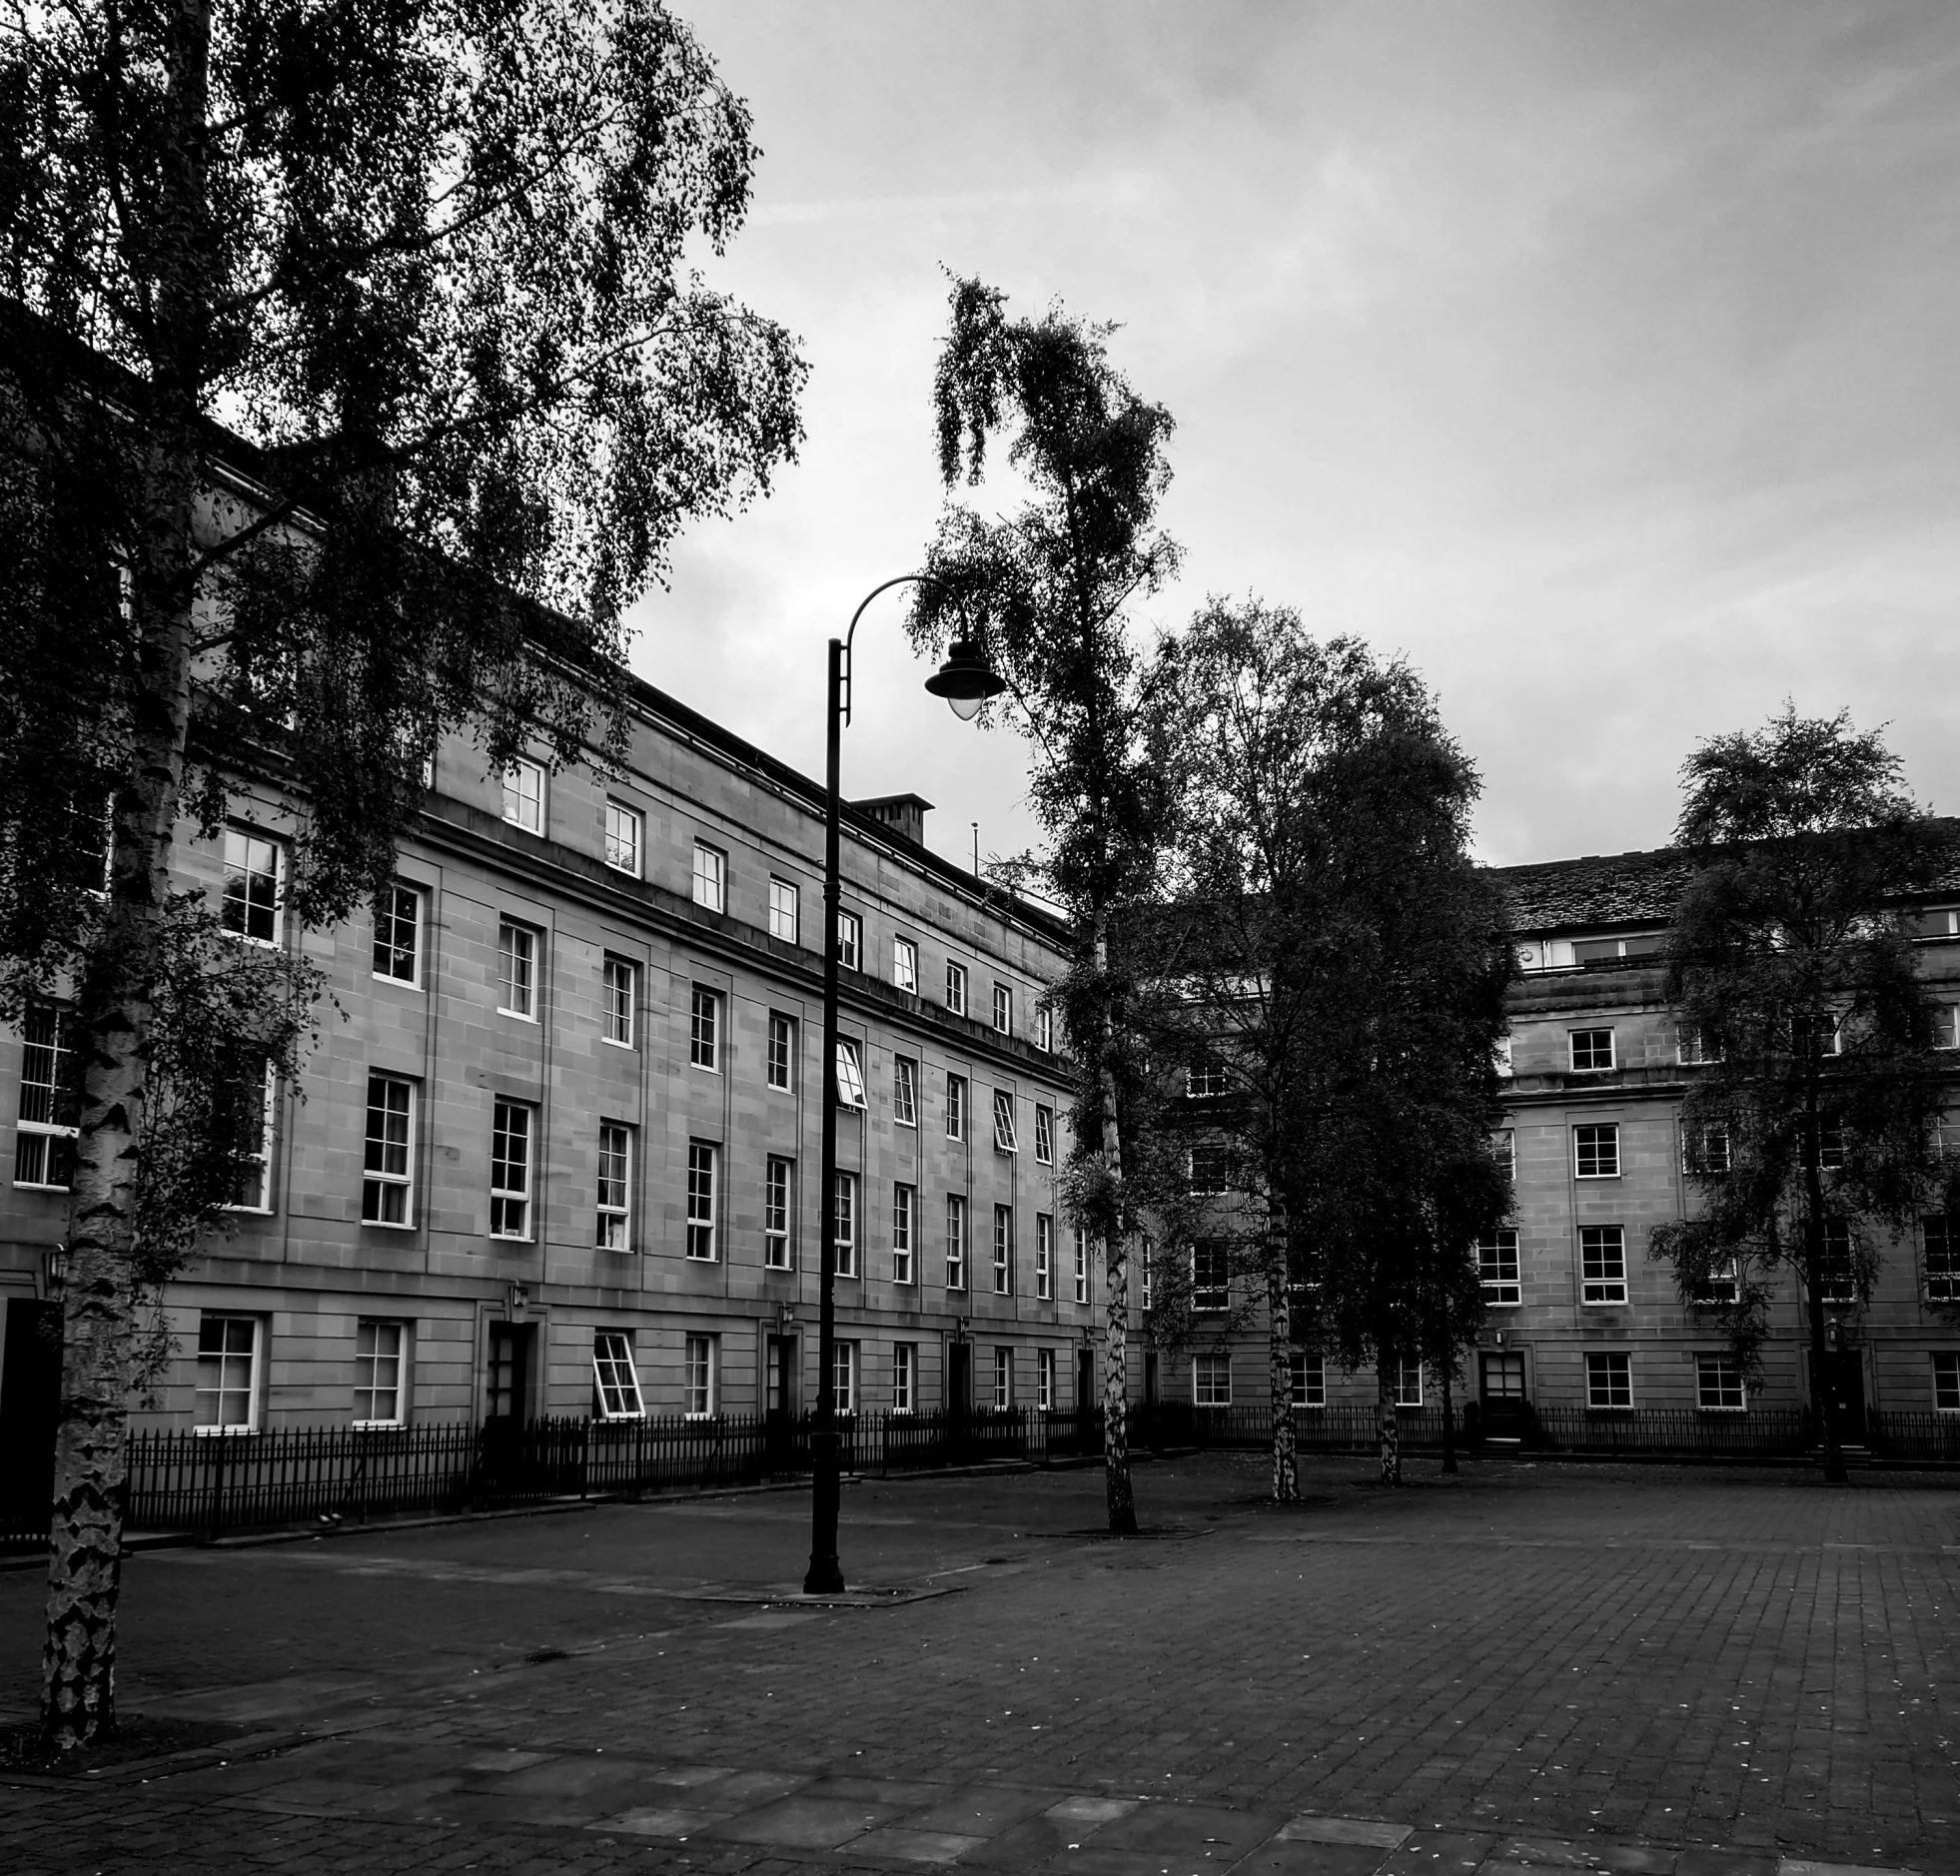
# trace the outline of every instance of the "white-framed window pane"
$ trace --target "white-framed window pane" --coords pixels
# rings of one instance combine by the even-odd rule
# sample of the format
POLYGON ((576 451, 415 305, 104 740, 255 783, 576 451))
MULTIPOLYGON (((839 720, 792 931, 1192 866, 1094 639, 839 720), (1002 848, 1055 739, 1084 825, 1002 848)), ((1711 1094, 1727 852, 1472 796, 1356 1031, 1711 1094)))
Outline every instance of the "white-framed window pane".
POLYGON ((917 1127, 917 1067, 911 1059, 900 1056, 894 1058, 893 1104, 894 1122, 901 1126, 917 1127))
POLYGON ((1036 1255, 1035 1259, 1036 1295, 1038 1300, 1052 1300, 1054 1292, 1053 1270, 1054 1250, 1054 1220, 1049 1214, 1036 1214, 1036 1255))
POLYGON ((1053 1144, 1053 1116, 1050 1108, 1038 1104, 1035 1109, 1035 1143, 1034 1150, 1037 1163, 1052 1166, 1054 1157, 1053 1144))
POLYGON ((1522 1303, 1518 1251, 1518 1233, 1513 1229, 1502 1229, 1477 1242, 1476 1249, 1482 1293, 1486 1305, 1500 1307, 1518 1306, 1522 1303))
POLYGON ((1746 1407, 1745 1384, 1741 1367, 1732 1355, 1725 1353, 1696 1355, 1697 1385, 1697 1407, 1704 1411, 1744 1411, 1746 1407))
POLYGON ((1090 1303, 1089 1242, 1087 1230, 1078 1225, 1073 1228, 1074 1278, 1074 1300, 1079 1306, 1090 1303))
POLYGON ((993 988, 993 1027, 997 1033, 1012 1034, 1012 992, 1008 986, 996 983, 993 988))
POLYGON ((356 1368, 354 1418, 359 1425, 400 1425, 405 1417, 405 1369, 407 1346, 407 1324, 364 1320, 357 1323, 356 1368))
POLYGON ((544 769, 538 764, 520 758, 512 761, 502 774, 502 818, 507 823, 533 833, 542 833, 544 824, 544 769))
POLYGON ((1053 1410, 1056 1405, 1056 1358, 1054 1349, 1042 1348, 1037 1353, 1038 1406, 1044 1411, 1053 1410))
POLYGON ((967 1009, 967 973, 965 967, 949 960, 946 969, 946 1006, 950 1013, 964 1015, 967 1009))
POLYGON ((1002 1346, 993 1350, 994 1372, 993 1405, 997 1409, 1005 1410, 1013 1407, 1013 1352, 1011 1348, 1002 1346))
POLYGON ((856 1110, 866 1110, 867 1102, 859 1045, 849 1039, 838 1039, 835 1061, 835 1097, 840 1105, 856 1110))
POLYGON ((1227 1072, 1224 1062, 1215 1058, 1209 1058, 1185 1068, 1185 1094, 1188 1099, 1207 1099, 1224 1095, 1227 1091, 1227 1072))
POLYGON ((1014 1240, 1012 1207, 995 1205, 993 1215, 992 1262, 993 1292, 998 1295, 1011 1295, 1014 1240))
POLYGON ((1960 1245, 1956 1244, 1945 1215, 1923 1218, 1925 1293, 1928 1301, 1947 1303, 1960 1301, 1960 1245))
POLYGON ((600 1418, 608 1420, 644 1417, 644 1409, 630 1342, 624 1333, 599 1331, 594 1333, 592 1358, 595 1398, 600 1418))
POLYGON ((967 1243, 967 1203, 962 1195, 948 1195, 946 1205, 946 1223, 945 1246, 946 1271, 945 1286, 949 1291, 964 1291, 967 1287, 966 1265, 967 1243))
POLYGON ((1140 1241, 1141 1261, 1141 1306, 1146 1315, 1152 1310, 1154 1297, 1154 1251, 1150 1239, 1146 1236, 1140 1241))
POLYGON ((916 1203, 915 1189, 910 1184, 896 1183, 893 1190, 892 1236, 893 1254, 893 1282, 909 1286, 915 1282, 914 1246, 916 1203))
POLYGON ((200 1431, 254 1430, 258 1427, 259 1362, 262 1326, 257 1318, 206 1313, 200 1322, 195 1389, 195 1425, 200 1431))
POLYGON ((1630 1409, 1633 1404, 1630 1376, 1630 1355, 1615 1353, 1588 1353, 1585 1357, 1588 1407, 1594 1409, 1630 1409))
POLYGON ((711 1335, 687 1335, 684 1347, 684 1413, 691 1418, 706 1418, 718 1411, 719 1354, 719 1338, 711 1335))
POLYGON ((1200 1312, 1224 1312, 1229 1306, 1229 1266, 1227 1248, 1222 1242, 1204 1241, 1193 1246, 1193 1310, 1200 1312))
POLYGON ((602 1015, 604 1041, 627 1049, 634 1046, 638 967, 633 961, 607 955, 602 962, 602 1015))
POLYGON ((788 1270, 791 1266, 791 1224, 794 1200, 794 1162, 786 1157, 770 1156, 766 1159, 763 1205, 764 1262, 767 1269, 788 1270))
POLYGON ((833 1409, 840 1414, 855 1413, 858 1408, 859 1349, 855 1342, 838 1341, 833 1346, 833 1409))
POLYGON ((714 1261, 717 1257, 715 1232, 716 1192, 719 1148, 711 1143, 695 1141, 689 1143, 686 1197, 686 1257, 698 1261, 714 1261))
POLYGON ((858 1182, 855 1174, 840 1170, 836 1175, 832 1212, 832 1240, 835 1272, 838 1276, 853 1277, 857 1275, 858 1182))
POLYGON ((279 842, 244 828, 227 827, 224 837, 224 876, 220 920, 225 930, 256 943, 277 944, 280 938, 284 852, 279 842))
POLYGON ((395 881, 379 899, 375 907, 373 974, 378 978, 411 987, 419 986, 423 915, 423 894, 419 889, 395 881))
POLYGON ((220 1099, 229 1109, 228 1125, 234 1130, 234 1184, 228 1210, 262 1212, 271 1211, 271 1180, 276 1112, 276 1073, 271 1061, 244 1062, 225 1077, 220 1099))
POLYGON ((1193 1383, 1193 1405, 1202 1407, 1226 1407, 1232 1404, 1231 1370, 1229 1357, 1222 1354, 1201 1354, 1194 1358, 1193 1383))
POLYGON ((993 1095, 994 1144, 998 1152, 1012 1154, 1019 1151, 1015 1126, 1013 1096, 1006 1091, 996 1090, 993 1095))
POLYGON ((500 922, 498 932, 499 1012, 534 1021, 536 1009, 536 977, 537 933, 529 927, 505 920, 500 922))
POLYGON ((793 1087, 796 1040, 796 1024, 794 1018, 772 1011, 768 1021, 766 1061, 766 1080, 768 1088, 789 1092, 793 1087))
POLYGON ((1396 1407, 1419 1408, 1424 1405, 1424 1376, 1422 1364, 1404 1359, 1400 1360, 1397 1380, 1396 1407))
POLYGON ((720 999, 717 992, 696 985, 691 991, 690 1012, 690 1065, 712 1071, 719 1070, 719 1021, 720 999))
POLYGON ((1514 1180, 1516 1175, 1515 1141, 1514 1130, 1506 1128, 1495 1133, 1492 1138, 1492 1151, 1494 1159, 1506 1176, 1514 1180))
POLYGON ((1312 1409, 1324 1408, 1326 1405, 1326 1379, 1325 1358, 1296 1351, 1291 1358, 1291 1404, 1295 1408, 1312 1409))
POLYGON ((859 916, 853 913, 841 911, 837 914, 835 941, 838 961, 841 967, 853 970, 861 969, 862 954, 862 922, 859 916))
POLYGON ((599 1129, 596 1192, 595 1249, 623 1253, 631 1250, 630 1223, 630 1197, 632 1182, 632 1129, 625 1124, 602 1121, 599 1129))
POLYGON ((965 1077, 949 1074, 947 1078, 946 1138, 956 1140, 964 1139, 966 1130, 967 1083, 965 1077))
POLYGON ((726 875, 726 859, 719 850, 697 841, 693 848, 692 893, 694 903, 716 913, 725 912, 726 875))
POLYGON ((910 1412, 915 1409, 917 1395, 917 1345, 910 1343, 896 1343, 893 1352, 892 1409, 897 1412, 910 1412))
POLYGON ((499 1099, 494 1101, 490 1189, 490 1237, 527 1239, 531 1236, 529 1206, 533 1109, 523 1104, 499 1099))
POLYGON ((1575 1177, 1582 1179, 1618 1177, 1620 1171, 1618 1129, 1617 1123, 1573 1127, 1575 1177))
POLYGON ((1824 1221, 1821 1266, 1820 1297, 1825 1303, 1850 1304, 1858 1302, 1859 1292, 1850 1228, 1845 1220, 1829 1219, 1824 1221))
POLYGON ((415 1095, 414 1084, 402 1077, 371 1072, 368 1082, 362 1213, 363 1222, 404 1227, 413 1223, 412 1167, 415 1095))
POLYGON ((1934 1406, 1936 1411, 1960 1413, 1960 1352, 1934 1351, 1931 1357, 1934 1406))
POLYGON ((1579 1232, 1581 1265, 1581 1301, 1586 1304, 1622 1305, 1627 1299, 1623 1227, 1615 1226, 1581 1227, 1579 1232))
POLYGON ((1050 1007, 1045 1004, 1038 1007, 1036 1014, 1035 1046, 1043 1052, 1053 1053, 1053 1013, 1050 1007))
POLYGON ((794 945, 800 941, 800 892, 797 884, 773 877, 769 880, 769 927, 771 937, 794 945))
POLYGON ((607 800, 605 810, 604 858, 606 865, 637 878, 641 871, 643 846, 643 817, 640 811, 617 801, 607 800))
POLYGON ((1216 1144, 1191 1147, 1188 1157, 1190 1191, 1199 1195, 1220 1195, 1229 1191, 1231 1182, 1230 1150, 1216 1144))
POLYGON ((79 1117, 79 1091, 71 1011, 41 1001, 28 1004, 20 1024, 23 1044, 16 1138, 15 1184, 59 1190, 71 1187, 79 1117))
POLYGON ((908 939, 896 936, 893 941, 893 985, 905 992, 916 994, 918 986, 918 957, 916 944, 908 939))
POLYGON ((1570 1068, 1575 1072, 1593 1072, 1609 1070, 1614 1067, 1614 1031, 1609 1028, 1591 1028, 1568 1032, 1570 1068))

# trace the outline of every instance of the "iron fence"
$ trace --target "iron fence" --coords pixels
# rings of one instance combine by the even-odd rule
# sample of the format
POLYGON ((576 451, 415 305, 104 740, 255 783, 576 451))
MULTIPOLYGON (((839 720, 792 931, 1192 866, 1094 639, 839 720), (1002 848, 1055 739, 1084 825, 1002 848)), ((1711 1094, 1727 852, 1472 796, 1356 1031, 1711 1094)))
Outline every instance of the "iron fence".
POLYGON ((1906 1412, 1869 1410, 1866 1415, 1866 1442, 1873 1456, 1890 1460, 1926 1462, 1960 1462, 1960 1414, 1925 1411, 1906 1412))
POLYGON ((1525 1445, 1547 1451, 1592 1456, 1625 1456, 1693 1458, 1799 1457, 1815 1448, 1817 1434, 1811 1415, 1802 1408, 1754 1409, 1743 1412, 1716 1412, 1693 1409, 1646 1409, 1600 1410, 1577 1407, 1538 1407, 1532 1411, 1525 1445))

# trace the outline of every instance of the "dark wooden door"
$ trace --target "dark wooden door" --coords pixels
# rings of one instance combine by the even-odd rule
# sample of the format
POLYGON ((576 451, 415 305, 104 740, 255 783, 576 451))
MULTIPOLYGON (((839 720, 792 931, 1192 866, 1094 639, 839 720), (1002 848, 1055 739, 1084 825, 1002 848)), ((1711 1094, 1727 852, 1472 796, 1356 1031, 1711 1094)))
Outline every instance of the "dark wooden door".
POLYGON ((1091 1409, 1095 1405, 1096 1396, 1095 1381, 1095 1351, 1084 1349, 1077 1352, 1076 1405, 1080 1409, 1091 1409))
POLYGON ((1864 1444, 1866 1436, 1862 1352, 1854 1349, 1825 1352, 1820 1392, 1827 1391, 1840 1443, 1864 1444))
POLYGON ((795 1355, 797 1337, 770 1334, 765 1346, 765 1433, 768 1467, 773 1473, 790 1471, 793 1461, 795 1402, 795 1355))
POLYGON ((55 1433, 58 1419, 61 1360, 58 1304, 16 1296, 5 1303, 4 1366, 0 1368, 0 1524, 27 1530, 47 1528, 51 1508, 55 1433))
POLYGON ((1483 1437, 1500 1439, 1523 1439, 1528 1431, 1528 1409, 1525 1393, 1524 1359, 1521 1353, 1484 1353, 1478 1358, 1483 1437))

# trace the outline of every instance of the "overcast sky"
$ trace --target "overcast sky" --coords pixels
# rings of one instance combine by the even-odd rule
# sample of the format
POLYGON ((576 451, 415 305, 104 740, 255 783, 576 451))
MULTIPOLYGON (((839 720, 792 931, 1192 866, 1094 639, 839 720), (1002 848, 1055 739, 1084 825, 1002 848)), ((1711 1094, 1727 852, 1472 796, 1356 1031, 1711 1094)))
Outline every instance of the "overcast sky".
MULTIPOLYGON (((1485 779, 1478 848, 1494 864, 1656 845, 1670 833, 1681 757, 1706 734, 1759 723, 1784 699, 1888 731, 1922 800, 1960 810, 1960 7, 1879 5, 1146 4, 1139 0, 678 0, 734 88, 751 102, 763 151, 751 221, 711 277, 799 334, 812 367, 804 454, 767 503, 686 537, 671 586, 637 609, 642 674, 811 774, 821 774, 823 647, 871 585, 917 564, 940 505, 927 403, 950 270, 981 275, 1029 313, 1049 302, 1124 324, 1111 349, 1136 388, 1176 416, 1167 521, 1188 559, 1154 621, 1181 625, 1208 593, 1258 594, 1415 663, 1485 779)), ((847 796, 915 789, 936 803, 927 837, 948 856, 1010 851, 1032 838, 1019 743, 959 725, 923 692, 890 595, 859 629, 859 712, 843 743, 847 796)))

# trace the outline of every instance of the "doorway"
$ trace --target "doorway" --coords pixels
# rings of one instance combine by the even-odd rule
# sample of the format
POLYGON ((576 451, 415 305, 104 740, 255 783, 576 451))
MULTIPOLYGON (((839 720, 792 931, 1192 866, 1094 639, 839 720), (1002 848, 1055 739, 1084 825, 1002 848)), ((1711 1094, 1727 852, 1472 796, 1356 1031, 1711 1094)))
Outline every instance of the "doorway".
POLYGON ((1867 1440, 1862 1351, 1855 1348, 1824 1352, 1818 1396, 1828 1397, 1839 1441, 1844 1444, 1861 1445, 1867 1440))
POLYGON ((527 1418, 532 1345, 535 1326, 495 1322, 490 1324, 487 1381, 486 1417, 488 1421, 520 1424, 527 1418))
POLYGON ((1089 1349, 1082 1349, 1077 1351, 1076 1370, 1076 1407, 1086 1411, 1093 1408, 1095 1401, 1095 1352, 1089 1349))
POLYGON ((5 1300, 4 1356, 0 1356, 0 1524, 16 1520, 45 1526, 52 1497, 55 1436, 58 1422, 61 1363, 58 1303, 18 1296, 5 1300))
POLYGON ((767 1463, 771 1472, 786 1472, 792 1468, 797 1376, 796 1355, 798 1337, 773 1333, 765 1338, 765 1438, 767 1463))
POLYGON ((1528 1407, 1525 1394, 1524 1359, 1522 1353, 1482 1353, 1478 1359, 1483 1437, 1521 1443, 1529 1429, 1528 1407))

